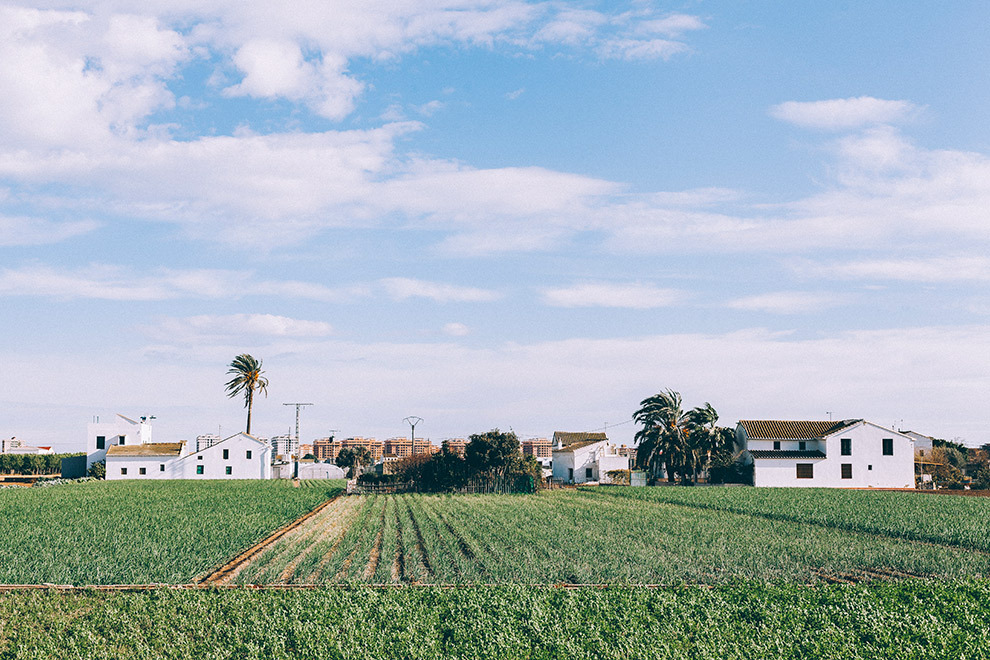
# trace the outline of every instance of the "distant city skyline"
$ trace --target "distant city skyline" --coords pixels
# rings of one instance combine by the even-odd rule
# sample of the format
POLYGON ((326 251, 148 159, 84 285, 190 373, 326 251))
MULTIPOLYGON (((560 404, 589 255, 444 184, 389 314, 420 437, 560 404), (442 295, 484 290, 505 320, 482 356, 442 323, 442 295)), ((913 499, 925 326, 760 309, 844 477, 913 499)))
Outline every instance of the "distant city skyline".
POLYGON ((465 437, 497 427, 527 437, 603 429, 619 444, 632 443, 631 415, 641 400, 667 387, 681 393, 688 408, 710 402, 728 427, 740 419, 862 419, 976 445, 990 441, 990 155, 988 3, 816 3, 495 1, 219 3, 58 1, 0 7, 0 435, 63 451, 84 443, 86 424, 96 415, 154 415, 157 440, 193 440, 201 433, 243 431, 244 409, 223 394, 227 364, 242 352, 262 359, 271 387, 253 406, 252 432, 269 438, 295 426, 289 402, 312 401, 301 417, 303 438, 323 437, 330 430, 382 438, 408 433, 403 417, 421 415, 424 438, 465 437))

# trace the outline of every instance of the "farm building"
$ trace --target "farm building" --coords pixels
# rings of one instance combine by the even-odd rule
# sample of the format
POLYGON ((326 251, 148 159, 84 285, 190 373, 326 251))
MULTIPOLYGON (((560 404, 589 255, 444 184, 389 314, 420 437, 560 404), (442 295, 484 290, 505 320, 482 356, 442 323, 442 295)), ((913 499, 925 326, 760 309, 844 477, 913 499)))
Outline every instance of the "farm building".
POLYGON ((102 461, 106 458, 108 448, 112 446, 123 446, 147 444, 152 442, 152 432, 151 425, 146 418, 136 421, 118 413, 113 421, 102 423, 98 421, 87 425, 86 471, 95 463, 102 461))
POLYGON ((585 433, 555 432, 552 449, 552 463, 553 479, 566 483, 600 482, 607 479, 607 472, 613 470, 628 469, 629 461, 627 457, 619 454, 617 448, 609 442, 605 433, 585 433))
POLYGON ((270 479, 272 475, 270 460, 270 448, 268 444, 246 433, 239 433, 195 452, 189 452, 185 442, 169 443, 114 444, 105 451, 106 469, 106 479, 270 479))
POLYGON ((914 445, 912 437, 858 418, 840 421, 741 420, 736 427, 736 444, 743 449, 743 460, 754 465, 754 486, 877 488, 914 488, 914 445))

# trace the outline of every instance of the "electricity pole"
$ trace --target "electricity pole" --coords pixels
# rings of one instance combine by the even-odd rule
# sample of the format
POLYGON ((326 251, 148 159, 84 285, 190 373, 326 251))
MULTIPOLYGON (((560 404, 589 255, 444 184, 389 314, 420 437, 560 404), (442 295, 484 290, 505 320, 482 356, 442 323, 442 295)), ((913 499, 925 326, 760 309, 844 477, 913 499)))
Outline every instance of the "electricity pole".
POLYGON ((411 455, 416 453, 415 450, 415 426, 424 420, 417 416, 409 416, 402 420, 411 425, 411 455))
POLYGON ((301 407, 315 405, 311 403, 284 403, 283 405, 296 407, 295 432, 295 452, 290 450, 290 458, 293 463, 293 478, 298 479, 298 452, 300 436, 299 433, 299 427, 300 411, 301 407))

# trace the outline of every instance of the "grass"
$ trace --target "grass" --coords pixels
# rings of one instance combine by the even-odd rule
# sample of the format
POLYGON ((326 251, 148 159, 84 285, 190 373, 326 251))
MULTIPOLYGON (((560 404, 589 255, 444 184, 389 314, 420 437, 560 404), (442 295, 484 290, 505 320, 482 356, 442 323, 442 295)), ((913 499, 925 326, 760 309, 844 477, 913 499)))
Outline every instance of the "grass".
POLYGON ((100 584, 183 583, 216 566, 279 527, 295 519, 342 490, 342 482, 310 482, 301 488, 292 488, 288 481, 100 481, 65 485, 41 489, 0 489, 0 509, 3 513, 3 524, 0 528, 0 584, 100 584))
POLYGON ((275 659, 306 658, 491 659, 500 658, 623 659, 832 658, 911 659, 984 658, 990 653, 990 581, 967 580, 956 582, 916 581, 808 587, 790 584, 740 583, 716 587, 622 588, 568 590, 508 585, 465 589, 324 589, 309 591, 158 591, 137 593, 0 593, 0 658, 214 658, 275 659))

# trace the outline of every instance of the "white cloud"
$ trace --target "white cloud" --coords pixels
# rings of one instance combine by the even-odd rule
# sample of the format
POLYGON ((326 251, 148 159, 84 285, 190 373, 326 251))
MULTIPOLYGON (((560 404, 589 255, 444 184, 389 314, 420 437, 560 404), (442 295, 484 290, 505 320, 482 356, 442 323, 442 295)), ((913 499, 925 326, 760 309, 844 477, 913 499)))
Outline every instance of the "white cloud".
MULTIPOLYGON (((193 437, 205 429, 242 423, 242 409, 225 399, 222 389, 223 373, 232 356, 247 349, 263 360, 271 382, 269 399, 255 411, 261 434, 281 433, 290 418, 279 402, 298 399, 318 402, 307 414, 307 433, 316 436, 321 428, 340 428, 344 434, 386 437, 400 433, 403 410, 424 417, 423 437, 462 436, 497 426, 535 435, 550 435, 556 428, 591 429, 629 419, 639 400, 665 388, 677 389, 689 403, 711 401, 727 425, 744 418, 825 418, 829 409, 841 417, 863 417, 886 425, 903 418, 905 425, 942 437, 962 436, 976 444, 990 440, 984 394, 990 389, 990 326, 928 327, 830 333, 809 339, 754 329, 725 333, 662 334, 636 338, 578 339, 472 347, 455 343, 362 343, 331 339, 279 337, 256 341, 161 344, 142 352, 124 350, 112 355, 27 355, 0 348, 6 376, 0 383, 0 401, 43 401, 60 409, 76 405, 74 416, 34 415, 32 430, 40 434, 77 435, 80 412, 127 405, 159 415, 155 437, 193 437), (85 387, 51 391, 50 384, 66 373, 101 373, 85 387), (390 418, 383 420, 382 411, 401 411, 390 418), (166 401, 175 414, 160 413, 166 401)), ((629 424, 609 430, 610 439, 629 443, 636 428, 629 424)))
POLYGON ((662 34, 672 38, 678 38, 687 32, 704 29, 708 27, 699 17, 685 14, 672 14, 661 18, 646 20, 637 23, 636 28, 637 32, 662 34))
POLYGON ((794 261, 791 265, 796 272, 806 276, 827 277, 837 279, 903 281, 918 282, 990 282, 990 259, 982 256, 947 256, 941 257, 895 259, 891 258, 856 260, 844 262, 821 263, 808 261, 794 261))
POLYGON ((552 3, 531 3, 518 0, 442 0, 432 3, 387 2, 326 5, 316 0, 294 0, 290 6, 264 6, 254 3, 128 2, 84 0, 72 12, 11 7, 0 8, 0 100, 0 124, 5 144, 79 145, 105 139, 110 134, 135 134, 150 114, 175 102, 165 82, 176 75, 176 65, 192 57, 220 60, 214 82, 234 78, 224 89, 225 95, 287 100, 305 105, 314 113, 338 121, 353 112, 366 84, 349 71, 356 61, 386 62, 428 47, 499 47, 522 53, 545 47, 597 47, 604 57, 666 58, 684 48, 683 43, 652 38, 657 33, 673 39, 702 26, 696 17, 677 15, 663 17, 647 11, 616 15, 552 3))
POLYGON ((776 314, 798 314, 815 312, 839 306, 846 302, 846 297, 842 295, 794 291, 780 291, 739 298, 726 303, 729 308, 747 311, 755 311, 776 314))
POLYGON ((496 300, 502 296, 497 292, 484 289, 439 283, 407 278, 384 278, 381 283, 389 295, 396 300, 405 300, 411 298, 425 298, 439 303, 458 302, 486 302, 496 300))
POLYGON ((856 98, 836 99, 811 102, 790 101, 771 107, 770 114, 774 117, 804 127, 831 130, 849 130, 871 125, 900 123, 909 120, 920 111, 919 107, 907 101, 901 100, 884 100, 866 96, 856 98))
POLYGON ((356 99, 364 89, 364 84, 345 74, 346 60, 328 55, 316 62, 306 60, 299 45, 295 42, 286 40, 254 39, 242 45, 234 56, 234 64, 245 74, 241 82, 224 90, 225 94, 231 96, 251 96, 272 99, 282 97, 290 100, 306 102, 314 112, 331 119, 343 119, 354 110, 356 99))
POLYGON ((596 50, 601 57, 606 59, 639 60, 669 59, 675 55, 689 50, 688 46, 681 42, 664 39, 652 39, 646 40, 621 38, 607 40, 600 44, 596 50))
POLYGON ((149 301, 188 298, 218 299, 260 295, 328 301, 349 300, 364 293, 360 287, 334 290, 321 285, 303 282, 258 280, 251 272, 243 271, 199 269, 193 270, 159 269, 152 274, 139 275, 128 269, 107 265, 95 264, 84 268, 72 270, 60 270, 41 265, 36 265, 0 270, 0 296, 33 296, 66 299, 98 299, 122 301, 149 301))
POLYGON ((170 106, 175 102, 165 83, 175 72, 178 64, 188 58, 189 52, 182 36, 173 30, 160 28, 157 19, 123 14, 107 17, 81 12, 48 11, 6 6, 0 8, 0 142, 8 149, 15 147, 47 149, 85 145, 96 147, 113 135, 134 136, 140 122, 157 109, 170 106))
POLYGON ((564 288, 550 288, 542 291, 544 302, 550 305, 562 307, 607 307, 641 309, 648 309, 671 306, 682 302, 685 297, 684 293, 675 289, 663 288, 648 284, 637 283, 621 284, 599 283, 586 283, 564 288))
POLYGON ((505 97, 510 100, 515 100, 521 97, 525 92, 525 88, 519 88, 515 90, 507 93, 506 92, 505 97))
POLYGON ((438 100, 434 100, 415 107, 414 110, 419 114, 426 117, 432 116, 437 112, 445 107, 445 103, 438 100))
POLYGON ((146 335, 158 340, 173 343, 186 343, 248 337, 275 338, 283 337, 306 338, 316 338, 325 337, 332 334, 334 328, 328 323, 317 321, 299 320, 282 316, 267 314, 233 314, 231 315, 202 315, 179 318, 163 318, 154 324, 142 328, 146 335))
POLYGON ((100 225, 94 221, 79 221, 57 222, 39 218, 23 217, 13 217, 0 215, 0 246, 15 246, 38 245, 56 243, 94 230, 100 225))
POLYGON ((444 325, 441 330, 443 334, 454 337, 461 337, 469 335, 471 331, 469 327, 463 323, 453 322, 444 325))

